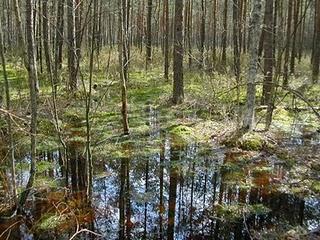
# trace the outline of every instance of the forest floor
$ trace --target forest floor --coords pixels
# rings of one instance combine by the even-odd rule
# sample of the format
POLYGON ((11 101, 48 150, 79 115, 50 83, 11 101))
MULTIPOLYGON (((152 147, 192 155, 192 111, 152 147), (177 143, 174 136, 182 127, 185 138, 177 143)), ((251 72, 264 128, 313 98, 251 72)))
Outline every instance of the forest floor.
MULTIPOLYGON (((290 237, 295 236, 306 237, 309 231, 320 226, 320 208, 310 217, 310 212, 315 211, 320 205, 320 155, 319 118, 310 110, 310 106, 284 89, 279 89, 272 125, 268 132, 263 131, 266 110, 261 106, 256 113, 257 131, 245 135, 231 146, 223 146, 224 141, 237 129, 237 115, 241 119, 245 101, 245 83, 239 88, 240 94, 237 98, 236 82, 232 74, 206 73, 193 69, 185 72, 185 100, 183 104, 173 107, 170 102, 172 85, 162 77, 162 67, 155 65, 150 67, 149 71, 142 69, 143 63, 138 59, 131 64, 128 85, 128 97, 130 136, 122 136, 120 87, 115 65, 117 56, 107 55, 111 63, 99 63, 94 75, 93 101, 90 116, 93 160, 94 164, 95 183, 98 187, 100 179, 108 179, 104 183, 110 183, 110 175, 117 175, 119 168, 114 166, 124 159, 132 159, 132 167, 137 173, 136 179, 142 178, 147 164, 156 177, 157 163, 166 150, 166 141, 170 142, 170 149, 178 149, 186 159, 180 166, 181 175, 185 175, 187 186, 192 187, 193 175, 189 173, 190 163, 197 163, 193 169, 201 178, 203 171, 208 172, 208 178, 215 176, 218 167, 220 179, 231 189, 260 189, 256 200, 247 202, 229 200, 237 197, 225 196, 225 200, 205 205, 209 209, 216 205, 221 206, 208 219, 222 219, 233 222, 237 219, 247 216, 251 235, 258 239, 274 236, 290 237), (307 221, 302 224, 287 219, 278 226, 267 227, 261 219, 253 224, 252 215, 265 216, 275 209, 267 202, 275 196, 270 192, 275 192, 279 195, 292 196, 284 205, 303 200, 307 217, 300 217, 307 221), (218 163, 207 163, 203 156, 220 159, 218 163), (222 148, 223 156, 216 157, 218 150, 222 148), (259 221, 263 227, 257 227, 259 221), (261 208, 258 203, 266 208, 261 208)), ((53 172, 58 171, 57 162, 52 160, 61 148, 54 123, 50 86, 43 72, 40 76, 40 90, 37 150, 39 154, 38 171, 35 187, 40 194, 44 191, 48 194, 48 188, 52 192, 62 192, 63 181, 53 172)), ((8 65, 13 104, 14 136, 15 140, 19 191, 25 184, 28 166, 28 156, 30 141, 28 137, 30 116, 26 75, 25 71, 17 65, 8 65)), ((85 141, 85 95, 80 83, 78 92, 71 96, 63 86, 59 88, 57 94, 58 113, 63 141, 71 148, 76 148, 80 155, 84 153, 85 141)), ((305 74, 307 63, 304 59, 297 67, 296 75, 291 77, 290 88, 300 91, 306 100, 319 111, 320 85, 308 85, 309 76, 305 74)), ((67 218, 58 218, 51 205, 60 194, 56 193, 33 224, 31 232, 56 231, 63 221, 66 228, 67 218)), ((137 191, 136 198, 131 200, 137 205, 133 212, 143 211, 138 207, 145 197, 152 204, 151 197, 137 191)), ((1 119, 3 160, 6 155, 5 120, 1 119)), ((194 228, 197 229, 197 221, 205 221, 200 216, 206 216, 204 209, 199 213, 194 209, 194 228)), ((11 185, 5 186, 6 167, 1 167, 3 174, 1 178, 3 192, 11 185)), ((7 208, 5 199, 6 193, 1 192, 0 212, 7 208)), ((89 70, 85 64, 81 68, 85 85, 89 70)), ((206 190, 198 190, 198 198, 206 198, 206 190)), ((261 86, 258 86, 257 101, 260 102, 261 86)), ((145 183, 137 184, 136 189, 144 188, 145 183)), ((79 219, 85 218, 83 213, 76 213, 79 219)), ((103 190, 96 186, 95 194, 103 190)), ((116 189, 109 189, 109 195, 113 194, 116 189)), ((62 79, 67 79, 66 73, 62 72, 62 79)), ((242 78, 243 84, 245 80, 245 68, 242 78)), ((32 206, 33 211, 38 212, 37 207, 32 206)), ((184 236, 183 227, 178 230, 184 236)), ((214 197, 208 193, 207 199, 214 197)), ((241 190, 234 195, 241 195, 241 190)), ((198 181, 203 188, 202 180, 198 181)), ((141 236, 137 228, 137 236, 141 236)), ((98 232, 103 233, 102 227, 98 232)), ((74 208, 80 207, 76 203, 74 208)))

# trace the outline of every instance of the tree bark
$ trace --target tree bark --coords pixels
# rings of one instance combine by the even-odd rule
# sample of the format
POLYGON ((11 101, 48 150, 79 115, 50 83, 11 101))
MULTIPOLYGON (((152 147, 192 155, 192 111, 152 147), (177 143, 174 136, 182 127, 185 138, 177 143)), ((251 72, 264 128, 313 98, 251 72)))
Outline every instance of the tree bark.
POLYGON ((68 12, 67 10, 68 26, 68 60, 69 80, 69 90, 73 92, 73 91, 77 90, 78 83, 77 64, 77 60, 76 39, 76 28, 75 23, 76 25, 75 12, 75 8, 76 8, 75 4, 75 0, 67 0, 67 6, 68 12))
POLYGON ((201 17, 200 34, 200 52, 199 67, 200 69, 204 68, 205 61, 204 60, 205 43, 206 29, 206 25, 205 27, 206 21, 206 2, 205 0, 201 0, 201 17))
POLYGON ((59 84, 59 79, 58 74, 62 67, 62 57, 63 57, 62 53, 63 49, 64 25, 64 6, 65 0, 60 0, 58 1, 57 12, 57 18, 56 22, 57 28, 56 26, 55 41, 55 60, 54 73, 54 77, 55 85, 59 84))
POLYGON ((126 32, 127 26, 126 28, 127 24, 126 14, 127 4, 126 0, 118 0, 118 5, 120 13, 119 12, 118 38, 118 42, 119 64, 119 70, 121 82, 121 94, 122 108, 121 110, 123 122, 123 131, 124 135, 128 135, 129 133, 128 115, 127 92, 127 87, 126 85, 128 81, 128 57, 126 32))
POLYGON ((174 73, 173 90, 173 104, 179 104, 183 102, 184 96, 183 70, 183 53, 184 55, 183 48, 183 0, 175 0, 175 11, 174 34, 174 56, 173 69, 174 73))
POLYGON ((258 45, 260 33, 261 17, 261 9, 262 7, 261 0, 253 0, 253 9, 251 15, 250 21, 249 36, 249 59, 250 59, 249 63, 247 88, 247 92, 246 111, 243 124, 243 130, 249 131, 253 129, 254 121, 255 108, 256 88, 255 82, 256 82, 258 62, 258 45))
POLYGON ((164 56, 165 59, 164 64, 164 76, 167 81, 169 78, 169 5, 168 0, 164 0, 164 4, 163 8, 164 14, 164 29, 165 27, 164 36, 164 56))
POLYGON ((37 84, 38 80, 37 69, 37 65, 35 55, 34 33, 33 22, 34 14, 33 10, 35 6, 34 0, 26 0, 26 42, 28 65, 28 75, 29 87, 31 103, 31 124, 30 128, 31 142, 31 153, 30 174, 25 191, 22 192, 19 203, 19 209, 18 207, 19 213, 25 204, 29 194, 32 188, 35 179, 36 169, 36 145, 37 123, 37 84))
POLYGON ((222 53, 221 60, 222 68, 226 69, 226 56, 227 42, 228 24, 228 20, 227 22, 228 14, 228 0, 224 0, 224 4, 223 19, 223 28, 221 41, 222 43, 222 53))
POLYGON ((290 63, 290 74, 294 74, 295 72, 295 60, 297 56, 296 43, 298 32, 299 15, 300 7, 300 0, 294 0, 294 7, 293 12, 294 10, 293 24, 293 28, 294 30, 292 40, 292 45, 290 63))
POLYGON ((273 71, 274 59, 274 55, 273 53, 274 49, 273 42, 274 44, 273 17, 273 8, 274 0, 266 0, 265 13, 264 39, 264 44, 263 48, 264 50, 264 80, 262 96, 261 103, 262 105, 266 105, 270 103, 271 99, 272 87, 273 71))
POLYGON ((152 21, 152 0, 148 0, 147 10, 147 29, 146 38, 147 36, 146 45, 146 69, 147 69, 151 61, 152 57, 152 21))
POLYGON ((319 75, 320 59, 320 4, 319 0, 316 0, 317 4, 316 5, 316 15, 315 22, 316 20, 315 29, 315 38, 314 49, 313 60, 312 73, 312 77, 313 83, 317 83, 319 79, 319 75))
POLYGON ((292 14, 293 4, 293 0, 290 0, 288 4, 288 8, 287 25, 286 39, 284 63, 283 78, 283 86, 286 87, 288 86, 289 82, 289 63, 290 51, 291 43, 292 21, 292 14))
POLYGON ((9 150, 8 157, 10 162, 9 163, 11 167, 11 172, 12 190, 13 198, 15 203, 17 203, 17 196, 16 181, 15 160, 15 151, 13 135, 12 128, 12 123, 10 114, 11 106, 10 89, 7 71, 6 66, 6 61, 4 53, 4 40, 2 30, 2 26, 0 23, 0 56, 2 67, 4 81, 5 91, 6 106, 6 110, 8 113, 6 117, 6 120, 8 128, 8 134, 9 150))

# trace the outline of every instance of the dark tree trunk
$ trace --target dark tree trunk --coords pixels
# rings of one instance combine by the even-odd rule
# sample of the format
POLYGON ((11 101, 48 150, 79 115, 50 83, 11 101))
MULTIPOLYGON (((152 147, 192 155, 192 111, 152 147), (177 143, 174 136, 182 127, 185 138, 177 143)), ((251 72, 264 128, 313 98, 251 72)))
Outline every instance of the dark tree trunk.
POLYGON ((213 0, 213 32, 213 47, 212 51, 213 65, 212 63, 213 69, 215 69, 216 62, 217 56, 216 52, 217 46, 217 0, 213 0))
POLYGON ((283 86, 286 87, 288 86, 289 82, 289 64, 290 50, 291 44, 292 20, 292 16, 293 2, 294 1, 290 0, 288 4, 288 8, 287 25, 285 47, 284 67, 283 74, 283 86))
POLYGON ((295 72, 295 60, 297 56, 296 41, 297 41, 298 31, 299 16, 300 4, 300 0, 294 0, 294 8, 293 29, 292 46, 291 52, 290 67, 290 74, 294 74, 295 72))
POLYGON ((55 85, 59 84, 59 79, 58 74, 62 67, 62 61, 63 53, 62 55, 63 49, 63 45, 64 39, 63 41, 64 35, 64 6, 65 0, 60 0, 58 1, 57 12, 57 18, 56 22, 57 28, 56 26, 55 41, 55 56, 54 77, 55 85))
POLYGON ((248 73, 247 92, 246 114, 244 118, 243 128, 248 131, 252 130, 254 125, 255 104, 256 92, 256 81, 258 66, 258 41, 260 32, 261 12, 262 5, 260 0, 253 0, 253 9, 251 15, 250 21, 249 36, 249 59, 250 57, 248 73))
POLYGON ((319 75, 320 59, 320 2, 317 0, 316 7, 316 15, 315 22, 316 20, 315 29, 315 38, 314 47, 313 52, 314 50, 313 56, 313 60, 312 75, 313 83, 317 83, 319 79, 319 75))
POLYGON ((119 64, 119 69, 121 84, 121 97, 122 107, 121 111, 123 123, 123 131, 124 135, 129 135, 128 112, 127 93, 128 71, 128 55, 127 26, 127 20, 128 22, 127 15, 127 0, 118 0, 118 6, 120 11, 119 16, 118 29, 118 42, 119 64))
POLYGON ((151 61, 152 57, 152 21, 152 0, 148 0, 147 10, 147 29, 146 38, 147 36, 146 43, 146 67, 147 69, 151 61))
POLYGON ((265 18, 264 35, 265 33, 264 40, 264 79, 263 90, 261 102, 262 105, 269 104, 271 100, 272 86, 273 70, 274 60, 274 56, 273 52, 274 48, 273 44, 274 42, 273 19, 273 9, 274 0, 266 0, 265 18))
POLYGON ((183 0, 175 0, 175 11, 174 34, 174 56, 173 69, 174 73, 173 90, 173 103, 175 104, 179 104, 183 102, 184 96, 183 70, 183 15, 183 0))
POLYGON ((205 44, 206 28, 205 23, 206 25, 206 2, 205 0, 201 0, 201 17, 200 34, 200 51, 199 68, 201 69, 203 68, 205 63, 204 58, 205 44))
POLYGON ((34 31, 33 24, 33 20, 34 14, 33 10, 35 6, 34 0, 26 0, 26 42, 27 56, 28 68, 27 66, 28 73, 29 85, 31 104, 31 124, 30 128, 31 146, 31 153, 30 174, 29 179, 27 183, 26 190, 22 192, 19 203, 19 212, 25 204, 29 194, 32 188, 35 179, 36 169, 36 145, 37 123, 37 84, 38 80, 37 69, 37 65, 35 55, 34 31))
POLYGON ((227 42, 228 24, 228 0, 224 0, 223 20, 223 24, 222 39, 221 38, 222 44, 222 53, 221 60, 222 68, 225 69, 226 69, 226 56, 227 42))
POLYGON ((165 28, 164 35, 164 59, 165 57, 164 66, 164 76, 167 81, 169 78, 169 5, 168 0, 164 0, 164 4, 163 8, 164 14, 164 30, 165 28))
POLYGON ((68 12, 67 10, 68 26, 68 60, 69 80, 69 87, 70 91, 74 91, 77 90, 78 81, 77 66, 77 60, 76 39, 76 30, 75 23, 76 25, 75 16, 75 0, 67 0, 67 6, 68 12))

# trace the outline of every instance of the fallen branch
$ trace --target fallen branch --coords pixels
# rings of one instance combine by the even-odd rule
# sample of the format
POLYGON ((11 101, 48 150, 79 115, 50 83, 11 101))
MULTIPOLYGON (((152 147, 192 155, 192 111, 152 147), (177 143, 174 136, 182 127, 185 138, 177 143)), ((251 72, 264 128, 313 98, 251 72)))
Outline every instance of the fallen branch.
POLYGON ((83 232, 87 232, 94 235, 98 237, 102 237, 102 235, 94 232, 90 230, 86 229, 82 229, 78 231, 68 240, 72 240, 73 239, 78 235, 83 232))

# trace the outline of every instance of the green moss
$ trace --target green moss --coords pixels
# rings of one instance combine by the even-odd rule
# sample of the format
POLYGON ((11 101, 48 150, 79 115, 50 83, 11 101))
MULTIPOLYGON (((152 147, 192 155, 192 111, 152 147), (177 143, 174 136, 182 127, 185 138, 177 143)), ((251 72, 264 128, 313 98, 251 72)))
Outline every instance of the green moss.
POLYGON ((253 151, 257 151, 262 150, 262 149, 264 145, 264 140, 262 136, 256 133, 246 133, 240 140, 240 148, 244 150, 253 151))
POLYGON ((54 230, 66 220, 63 217, 56 214, 50 213, 48 213, 42 216, 42 217, 35 227, 37 230, 42 231, 47 231, 54 230))
POLYGON ((268 173, 272 172, 273 168, 272 167, 264 166, 257 166, 253 168, 252 171, 253 174, 268 173))
POLYGON ((240 219, 245 215, 264 215, 270 212, 271 210, 267 207, 262 204, 246 205, 248 204, 235 204, 237 203, 229 205, 226 204, 218 205, 217 213, 222 217, 228 221, 236 221, 240 219))
POLYGON ((315 193, 320 194, 320 181, 313 181, 313 184, 312 182, 311 188, 315 193))
POLYGON ((40 188, 57 188, 59 186, 59 182, 54 179, 50 178, 52 177, 41 176, 37 176, 35 180, 34 186, 40 188))
POLYGON ((169 132, 173 137, 176 142, 182 141, 184 142, 188 142, 197 141, 199 138, 194 128, 188 126, 182 125, 175 125, 170 127, 169 128, 169 132))

